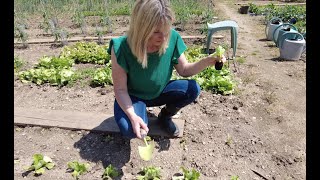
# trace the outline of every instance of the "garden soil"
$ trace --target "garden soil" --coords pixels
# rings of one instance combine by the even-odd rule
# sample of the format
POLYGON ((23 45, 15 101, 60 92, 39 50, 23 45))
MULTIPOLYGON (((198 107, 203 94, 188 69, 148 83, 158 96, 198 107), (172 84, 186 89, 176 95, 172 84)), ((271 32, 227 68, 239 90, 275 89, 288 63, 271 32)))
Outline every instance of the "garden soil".
MULTIPOLYGON (((279 59, 279 50, 272 41, 266 41, 264 17, 238 13, 238 6, 232 1, 216 0, 213 7, 218 17, 215 21, 230 19, 239 24, 237 58, 244 59, 243 63, 234 63, 230 61, 230 68, 233 72, 238 83, 238 88, 235 94, 225 96, 203 91, 195 102, 182 109, 179 114, 179 118, 185 120, 184 135, 180 138, 154 137, 156 145, 153 159, 149 161, 143 161, 138 154, 138 145, 142 145, 139 139, 125 140, 118 134, 93 133, 88 131, 26 126, 14 126, 14 179, 21 180, 29 180, 33 179, 42 180, 68 180, 75 179, 67 169, 67 163, 72 160, 90 164, 89 172, 79 177, 84 180, 93 180, 100 179, 104 169, 111 163, 121 174, 117 179, 135 179, 142 167, 155 166, 160 168, 162 179, 170 179, 174 174, 181 173, 182 166, 188 169, 194 168, 201 173, 200 179, 207 180, 221 179, 226 180, 235 175, 244 180, 261 179, 277 180, 290 179, 306 179, 306 58, 304 54, 299 61, 287 61, 279 59), (56 166, 51 170, 47 170, 42 176, 34 176, 33 172, 26 172, 24 166, 30 166, 32 162, 32 157, 36 152, 51 157, 56 166)), ((14 107, 35 108, 54 110, 64 110, 76 112, 91 112, 112 114, 114 95, 112 86, 94 88, 82 82, 71 87, 58 88, 46 85, 23 84, 16 78, 14 82, 14 107)), ((15 47, 14 54, 28 61, 27 67, 31 67, 36 63, 38 58, 44 55, 58 55, 62 47, 54 47, 47 44, 30 44, 29 48, 25 49, 15 47)), ((224 38, 219 40, 213 40, 212 47, 224 41, 230 43, 230 32, 220 31, 224 38)), ((186 30, 183 34, 199 35, 197 28, 192 32, 186 30)), ((148 111, 156 116, 160 109, 156 107, 148 111)), ((186 40, 187 45, 206 42, 186 40)))

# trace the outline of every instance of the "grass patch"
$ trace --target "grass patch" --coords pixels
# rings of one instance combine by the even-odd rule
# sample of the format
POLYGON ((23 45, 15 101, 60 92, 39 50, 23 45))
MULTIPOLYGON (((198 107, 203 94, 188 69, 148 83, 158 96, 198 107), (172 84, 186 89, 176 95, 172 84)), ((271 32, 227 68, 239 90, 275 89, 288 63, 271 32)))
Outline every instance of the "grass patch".
POLYGON ((24 66, 26 63, 25 61, 18 57, 14 57, 14 70, 15 72, 19 72, 24 66))
POLYGON ((242 64, 246 61, 245 57, 239 56, 241 57, 236 57, 235 59, 238 63, 242 64))
POLYGON ((90 86, 88 85, 90 85, 93 78, 94 74, 96 70, 97 69, 93 67, 89 67, 89 68, 80 69, 76 70, 75 74, 75 78, 67 84, 68 87, 72 87, 76 84, 80 85, 80 87, 90 86))

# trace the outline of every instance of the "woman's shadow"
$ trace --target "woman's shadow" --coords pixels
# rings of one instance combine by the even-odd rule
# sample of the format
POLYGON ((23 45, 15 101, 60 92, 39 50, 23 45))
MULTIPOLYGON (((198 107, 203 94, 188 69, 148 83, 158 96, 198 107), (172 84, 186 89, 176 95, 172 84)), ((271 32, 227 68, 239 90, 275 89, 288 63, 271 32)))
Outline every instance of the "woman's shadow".
POLYGON ((130 143, 130 139, 122 137, 120 133, 105 133, 101 131, 101 127, 102 128, 108 125, 112 119, 108 118, 109 119, 104 120, 101 124, 93 129, 88 134, 83 136, 79 141, 75 142, 74 147, 79 149, 79 153, 82 158, 89 161, 97 163, 102 163, 104 169, 110 165, 110 164, 119 172, 119 176, 113 179, 120 179, 123 175, 122 168, 130 159, 130 154, 131 150, 130 143))
MULTIPOLYGON (((111 164, 119 172, 119 176, 113 179, 121 179, 123 176, 122 167, 126 165, 130 160, 131 148, 130 143, 130 139, 124 137, 118 132, 114 129, 118 129, 113 116, 102 121, 102 123, 98 126, 94 128, 87 134, 82 137, 79 141, 75 142, 74 147, 79 149, 79 153, 82 158, 88 161, 98 163, 102 163, 104 169, 111 164), (108 133, 102 132, 106 130, 110 130, 108 133)), ((170 141, 168 138, 156 136, 152 136, 152 137, 158 145, 157 148, 159 152, 168 150, 170 146, 170 141)), ((155 126, 152 121, 151 122, 152 126, 155 126)))

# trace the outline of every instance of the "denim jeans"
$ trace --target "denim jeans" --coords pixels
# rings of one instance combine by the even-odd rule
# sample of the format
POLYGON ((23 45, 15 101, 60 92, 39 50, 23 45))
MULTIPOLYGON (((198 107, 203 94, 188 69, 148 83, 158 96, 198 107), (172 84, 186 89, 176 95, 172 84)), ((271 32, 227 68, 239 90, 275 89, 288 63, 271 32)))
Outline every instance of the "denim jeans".
MULTIPOLYGON (((144 122, 148 125, 148 120, 146 107, 150 107, 166 105, 175 106, 173 107, 181 108, 191 103, 199 96, 200 92, 200 86, 196 81, 192 80, 171 80, 167 85, 162 92, 158 97, 151 100, 145 100, 138 98, 134 96, 130 96, 134 109, 135 113, 142 118, 144 122)), ((130 120, 124 112, 119 105, 115 99, 114 104, 114 117, 122 135, 128 138, 134 138, 137 136, 133 132, 132 126, 130 120)))

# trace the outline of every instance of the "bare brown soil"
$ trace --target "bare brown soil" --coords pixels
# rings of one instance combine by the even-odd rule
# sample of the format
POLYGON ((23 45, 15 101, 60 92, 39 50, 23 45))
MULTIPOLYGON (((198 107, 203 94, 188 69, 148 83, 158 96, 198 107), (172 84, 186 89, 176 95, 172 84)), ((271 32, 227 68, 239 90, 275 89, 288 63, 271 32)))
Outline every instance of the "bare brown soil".
MULTIPOLYGON (((14 135, 14 178, 18 180, 27 179, 59 179, 63 180, 74 179, 67 171, 67 162, 75 160, 89 163, 91 167, 90 172, 81 176, 80 179, 92 180, 101 178, 104 168, 111 164, 117 168, 123 174, 117 179, 134 179, 143 167, 151 165, 161 168, 162 179, 169 179, 176 173, 182 172, 179 167, 194 168, 201 173, 200 179, 206 180, 219 179, 229 179, 235 174, 241 179, 274 179, 278 180, 289 179, 306 179, 306 56, 298 61, 284 61, 279 59, 279 49, 271 44, 274 42, 265 40, 263 17, 237 13, 239 6, 234 5, 234 1, 216 0, 213 8, 219 14, 217 21, 228 19, 235 20, 239 26, 237 57, 245 59, 243 63, 237 64, 237 69, 230 67, 234 72, 235 77, 239 83, 237 93, 233 95, 223 96, 203 91, 196 102, 182 109, 180 118, 186 120, 183 138, 171 139, 163 137, 153 137, 156 142, 156 150, 151 161, 145 162, 139 158, 137 146, 142 144, 138 138, 130 141, 125 140, 118 134, 110 134, 111 138, 107 138, 107 134, 100 134, 84 131, 74 131, 56 128, 30 127, 21 127, 15 126, 14 135), (36 177, 31 173, 25 173, 24 166, 29 166, 35 153, 39 153, 51 157, 57 166, 51 170, 47 170, 43 175, 36 177)), ((59 88, 46 85, 40 86, 32 84, 24 84, 15 78, 14 87, 14 107, 24 107, 41 108, 51 110, 57 109, 81 112, 113 113, 113 106, 114 94, 111 86, 93 88, 85 84, 79 83, 72 87, 65 87, 59 88)), ((44 55, 58 55, 62 47, 54 48, 47 44, 37 44, 25 49, 15 48, 14 54, 29 62, 26 68, 36 63, 38 58, 44 55)), ((212 46, 217 44, 230 42, 230 32, 220 32, 226 38, 219 40, 214 40, 212 46)), ((186 44, 204 43, 204 40, 187 40, 186 44)), ((196 30, 188 31, 187 27, 186 34, 199 35, 196 30)), ((157 115, 159 108, 155 108, 149 112, 157 115)), ((35 30, 34 34, 41 34, 35 30)))

